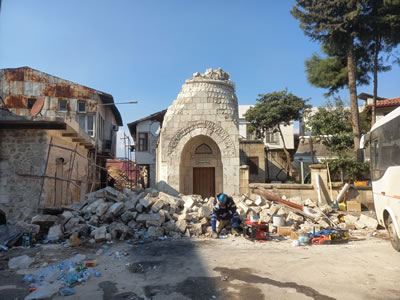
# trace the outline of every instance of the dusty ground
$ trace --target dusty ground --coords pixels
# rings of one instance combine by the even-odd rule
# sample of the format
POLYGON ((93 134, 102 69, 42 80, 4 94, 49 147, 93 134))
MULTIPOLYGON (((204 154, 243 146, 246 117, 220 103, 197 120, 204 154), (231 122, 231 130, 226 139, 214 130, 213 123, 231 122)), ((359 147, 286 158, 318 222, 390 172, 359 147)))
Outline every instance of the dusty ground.
MULTIPOLYGON (((3 270, 0 271, 0 299, 23 299, 28 293, 28 285, 21 282, 22 273, 29 272, 45 264, 55 264, 77 253, 85 254, 88 260, 97 258, 99 264, 97 268, 103 275, 100 277, 91 276, 88 282, 75 286, 76 294, 69 299, 113 299, 273 299, 400 299, 400 254, 392 249, 389 241, 381 237, 366 237, 345 244, 317 246, 293 247, 290 240, 286 241, 251 242, 239 237, 216 240, 206 239, 187 239, 179 241, 158 241, 142 244, 133 245, 122 242, 113 244, 96 257, 95 253, 103 247, 99 245, 71 248, 65 248, 61 245, 48 245, 30 249, 13 249, 1 257, 3 270), (6 268, 7 258, 25 254, 35 257, 35 263, 30 270, 13 271, 6 268), (122 254, 120 259, 114 258, 116 250, 122 254), (108 251, 113 251, 113 255, 107 256, 108 251)), ((51 299, 63 299, 63 296, 55 296, 51 299)))

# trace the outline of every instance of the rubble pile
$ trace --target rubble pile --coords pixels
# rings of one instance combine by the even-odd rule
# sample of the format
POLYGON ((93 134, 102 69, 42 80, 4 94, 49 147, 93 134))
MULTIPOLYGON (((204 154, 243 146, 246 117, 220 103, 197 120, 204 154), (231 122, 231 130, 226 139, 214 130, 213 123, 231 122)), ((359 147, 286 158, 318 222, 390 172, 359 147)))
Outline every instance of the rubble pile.
MULTIPOLYGON (((85 201, 73 204, 67 208, 59 216, 49 215, 39 215, 32 218, 32 223, 48 229, 47 240, 54 241, 69 238, 70 243, 74 246, 79 245, 81 239, 88 239, 91 243, 117 240, 170 237, 175 238, 208 235, 211 231, 210 221, 214 201, 213 197, 203 199, 200 195, 174 196, 150 188, 133 191, 126 189, 122 193, 108 186, 107 188, 87 194, 85 201)), ((276 233, 279 226, 290 226, 291 230, 309 232, 327 229, 333 226, 337 226, 342 229, 376 229, 378 225, 376 219, 363 215, 357 217, 350 215, 343 216, 337 212, 333 213, 332 208, 326 205, 320 206, 310 199, 303 200, 299 197, 288 199, 283 196, 286 200, 312 208, 316 215, 312 218, 308 218, 284 205, 267 200, 259 195, 252 194, 232 197, 237 206, 242 226, 245 221, 252 217, 268 224, 270 233, 276 233), (277 215, 283 220, 283 224, 275 224, 274 219, 277 215)))

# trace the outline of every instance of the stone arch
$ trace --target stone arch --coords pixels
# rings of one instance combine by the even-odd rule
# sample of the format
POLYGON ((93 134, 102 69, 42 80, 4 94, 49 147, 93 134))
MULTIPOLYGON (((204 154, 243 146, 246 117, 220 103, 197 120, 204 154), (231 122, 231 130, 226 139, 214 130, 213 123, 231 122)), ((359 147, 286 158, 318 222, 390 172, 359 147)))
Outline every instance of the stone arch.
POLYGON ((179 191, 185 194, 199 194, 205 197, 215 196, 215 194, 222 191, 223 187, 223 165, 221 157, 221 152, 217 143, 210 137, 200 134, 190 138, 185 144, 180 153, 179 176, 179 191), (196 150, 200 147, 211 150, 208 152, 200 153, 196 153, 196 150))
POLYGON ((197 121, 182 129, 177 131, 171 140, 168 145, 168 152, 167 150, 169 156, 175 153, 180 154, 185 144, 193 137, 199 135, 203 135, 208 136, 216 142, 220 149, 223 157, 232 157, 236 156, 236 151, 235 146, 232 140, 229 135, 222 127, 215 123, 210 121, 197 121))

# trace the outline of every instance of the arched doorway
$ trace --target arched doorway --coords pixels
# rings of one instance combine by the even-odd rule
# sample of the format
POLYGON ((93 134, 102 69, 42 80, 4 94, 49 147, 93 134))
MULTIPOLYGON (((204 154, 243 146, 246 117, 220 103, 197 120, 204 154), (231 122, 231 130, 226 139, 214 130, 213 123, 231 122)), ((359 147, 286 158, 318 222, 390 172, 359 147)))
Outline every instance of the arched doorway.
POLYGON ((204 197, 208 197, 215 196, 216 193, 222 192, 223 186, 223 179, 221 155, 220 149, 213 139, 204 135, 199 135, 192 138, 185 144, 181 153, 180 170, 180 191, 185 194, 198 194, 204 197))

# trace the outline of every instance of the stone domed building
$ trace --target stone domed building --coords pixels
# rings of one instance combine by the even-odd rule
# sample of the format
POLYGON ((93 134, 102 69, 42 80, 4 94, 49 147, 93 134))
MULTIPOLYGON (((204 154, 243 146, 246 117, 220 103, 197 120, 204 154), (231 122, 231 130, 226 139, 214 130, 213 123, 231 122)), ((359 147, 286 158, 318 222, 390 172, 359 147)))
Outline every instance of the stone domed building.
POLYGON ((238 105, 234 83, 229 80, 229 74, 221 69, 215 70, 209 69, 203 74, 195 73, 193 78, 186 80, 179 94, 165 114, 158 142, 156 162, 156 180, 159 189, 169 192, 177 192, 185 194, 199 194, 205 197, 215 196, 216 193, 223 192, 229 194, 239 194, 239 167, 240 163, 239 154, 238 105))

